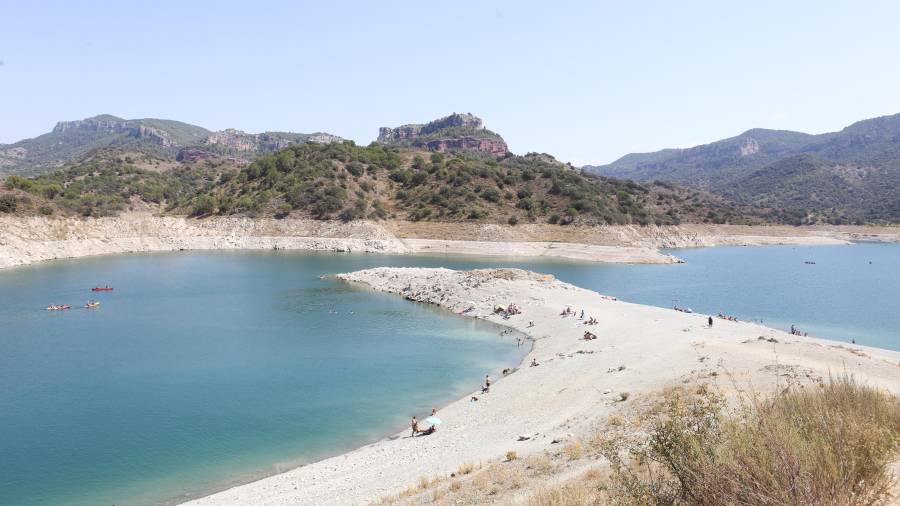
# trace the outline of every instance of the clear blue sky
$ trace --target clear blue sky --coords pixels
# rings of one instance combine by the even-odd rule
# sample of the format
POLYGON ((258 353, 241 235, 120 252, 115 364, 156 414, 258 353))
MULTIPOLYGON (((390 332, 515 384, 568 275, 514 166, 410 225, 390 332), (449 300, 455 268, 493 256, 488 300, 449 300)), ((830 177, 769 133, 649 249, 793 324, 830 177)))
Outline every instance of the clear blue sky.
POLYGON ((378 127, 425 121, 454 112, 471 112, 483 117, 487 126, 505 136, 513 152, 542 151, 577 164, 610 161, 626 153, 692 145, 734 135, 754 126, 820 132, 838 129, 858 119, 900 112, 900 2, 689 2, 511 2, 469 1, 363 2, 164 2, 27 2, 0 0, 0 142, 10 142, 48 132, 56 121, 108 113, 127 118, 152 117, 175 119, 214 129, 328 131, 366 144, 375 138, 378 127))

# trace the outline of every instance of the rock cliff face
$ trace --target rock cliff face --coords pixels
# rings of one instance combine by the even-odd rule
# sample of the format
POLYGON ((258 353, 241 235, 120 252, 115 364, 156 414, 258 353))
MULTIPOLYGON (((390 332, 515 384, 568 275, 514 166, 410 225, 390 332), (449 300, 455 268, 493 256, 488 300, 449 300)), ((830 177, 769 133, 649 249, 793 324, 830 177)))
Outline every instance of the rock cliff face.
POLYGON ((454 113, 448 116, 423 124, 407 124, 395 128, 385 127, 380 128, 377 141, 382 144, 424 147, 436 151, 463 150, 481 152, 497 155, 504 155, 508 149, 506 144, 500 136, 484 128, 483 123, 481 119, 469 113, 454 113))
POLYGON ((469 113, 462 114, 454 113, 446 117, 424 124, 407 124, 395 128, 385 127, 379 129, 378 143, 390 143, 411 140, 450 128, 456 127, 474 130, 480 130, 484 128, 481 119, 469 113))
POLYGON ((164 147, 169 147, 175 144, 171 139, 168 133, 162 130, 144 125, 138 120, 122 120, 110 117, 97 117, 82 120, 58 122, 52 132, 58 134, 73 130, 82 130, 105 134, 125 134, 134 138, 146 140, 164 147))
POLYGON ((205 139, 204 144, 211 146, 221 146, 232 152, 245 153, 268 153, 283 149, 291 144, 310 142, 321 143, 342 142, 343 138, 325 133, 304 134, 273 132, 266 132, 258 134, 251 134, 235 129, 227 129, 222 131, 214 132, 205 139))
POLYGON ((430 150, 440 152, 455 150, 464 150, 488 153, 497 156, 503 156, 508 150, 506 143, 501 139, 497 139, 487 138, 479 139, 471 137, 464 137, 462 138, 440 139, 427 142, 426 147, 430 150))

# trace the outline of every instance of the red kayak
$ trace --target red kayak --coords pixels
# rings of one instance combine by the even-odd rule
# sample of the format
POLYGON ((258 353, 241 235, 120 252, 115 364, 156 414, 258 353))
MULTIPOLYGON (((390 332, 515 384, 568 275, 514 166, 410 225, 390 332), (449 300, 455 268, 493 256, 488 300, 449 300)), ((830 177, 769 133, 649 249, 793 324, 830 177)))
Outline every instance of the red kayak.
POLYGON ((103 287, 95 287, 90 290, 93 292, 114 291, 114 288, 107 286, 103 287))

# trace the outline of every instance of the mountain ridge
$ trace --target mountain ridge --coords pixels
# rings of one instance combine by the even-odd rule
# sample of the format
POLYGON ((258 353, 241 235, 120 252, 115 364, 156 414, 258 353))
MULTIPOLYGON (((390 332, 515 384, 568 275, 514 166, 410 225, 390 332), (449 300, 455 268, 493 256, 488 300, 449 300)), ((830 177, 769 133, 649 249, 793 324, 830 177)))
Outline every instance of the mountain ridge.
POLYGON ((192 159, 229 158, 237 162, 248 163, 258 155, 279 150, 292 143, 343 141, 340 137, 322 132, 309 134, 289 132, 267 132, 251 134, 235 129, 215 131, 180 121, 154 118, 125 119, 109 114, 100 114, 89 118, 57 122, 51 131, 41 135, 9 144, 0 144, 0 175, 36 175, 78 161, 99 149, 114 148, 125 152, 132 151, 175 162, 186 149, 192 159))
POLYGON ((700 188, 744 204, 758 205, 764 202, 776 214, 796 224, 819 223, 900 222, 900 165, 900 113, 858 121, 836 132, 812 134, 787 130, 751 129, 736 136, 684 149, 667 149, 649 153, 630 153, 607 165, 582 167, 586 171, 607 176, 645 181, 661 180, 700 188), (804 166, 802 177, 794 172, 804 166))

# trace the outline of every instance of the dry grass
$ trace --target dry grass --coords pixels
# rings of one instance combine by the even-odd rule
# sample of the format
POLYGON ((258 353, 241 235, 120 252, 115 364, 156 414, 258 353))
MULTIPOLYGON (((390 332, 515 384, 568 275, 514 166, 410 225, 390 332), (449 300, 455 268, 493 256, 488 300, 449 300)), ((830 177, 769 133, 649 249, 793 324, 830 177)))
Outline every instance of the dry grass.
POLYGON ((528 502, 528 506, 581 506, 593 503, 593 494, 591 488, 586 484, 575 481, 566 484, 560 487, 546 488, 542 488, 531 497, 528 502))
POLYGON ((584 454, 584 447, 581 441, 574 441, 565 446, 564 451, 567 457, 571 460, 576 460, 581 458, 584 454))
POLYGON ((456 475, 465 475, 469 474, 474 470, 475 466, 472 462, 467 462, 462 464, 461 464, 457 470, 456 475))
POLYGON ((887 466, 900 448, 900 404, 897 399, 873 388, 864 386, 845 376, 813 389, 785 392, 767 400, 748 398, 733 416, 726 415, 722 398, 706 390, 691 396, 673 394, 657 411, 649 439, 645 443, 628 448, 631 459, 621 459, 621 447, 607 453, 616 471, 613 486, 623 501, 637 504, 660 503, 776 505, 782 504, 805 505, 829 504, 866 505, 885 503, 893 482, 887 466))
POLYGON ((548 473, 552 468, 553 464, 551 460, 547 455, 541 454, 533 454, 526 459, 527 468, 531 469, 540 474, 548 473))
POLYGON ((517 452, 513 451, 507 451, 505 455, 505 458, 507 462, 515 461, 518 457, 517 452))

